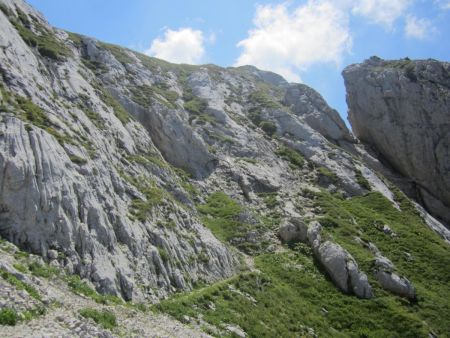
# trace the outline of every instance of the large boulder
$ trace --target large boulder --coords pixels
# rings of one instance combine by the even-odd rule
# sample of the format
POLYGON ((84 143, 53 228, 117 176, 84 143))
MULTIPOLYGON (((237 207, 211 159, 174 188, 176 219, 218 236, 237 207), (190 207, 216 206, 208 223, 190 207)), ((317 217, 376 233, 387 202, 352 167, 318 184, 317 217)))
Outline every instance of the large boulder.
POLYGON ((350 254, 338 244, 327 241, 319 245, 317 252, 317 257, 320 262, 325 268, 327 272, 333 281, 343 292, 356 294, 355 295, 360 298, 373 298, 373 293, 366 274, 360 271, 356 262, 350 254))
POLYGON ((417 197, 429 211, 448 223, 450 219, 450 177, 448 173, 450 169, 450 63, 427 60, 412 61, 408 59, 396 61, 386 61, 373 57, 363 63, 349 66, 343 72, 347 93, 347 101, 349 108, 349 119, 354 133, 362 142, 370 144, 393 167, 404 176, 411 180, 417 192, 417 197))
POLYGON ((280 227, 278 233, 279 237, 281 238, 283 242, 299 242, 297 241, 305 242, 307 238, 307 232, 308 228, 304 222, 299 218, 292 218, 289 220, 284 222, 280 227))
POLYGON ((395 267, 393 263, 387 258, 379 254, 375 258, 374 262, 375 268, 375 276, 383 288, 395 294, 412 300, 416 299, 416 292, 415 288, 412 284, 406 277, 400 276, 394 272, 395 267))

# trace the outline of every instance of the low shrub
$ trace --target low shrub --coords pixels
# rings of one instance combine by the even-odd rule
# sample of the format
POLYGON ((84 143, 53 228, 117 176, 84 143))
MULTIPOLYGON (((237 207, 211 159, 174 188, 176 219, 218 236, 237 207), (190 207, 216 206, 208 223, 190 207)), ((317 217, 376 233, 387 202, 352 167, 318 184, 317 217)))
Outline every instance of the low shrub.
POLYGON ((86 308, 79 310, 80 315, 85 318, 89 318, 106 329, 112 329, 116 327, 117 326, 117 322, 115 314, 110 311, 106 310, 99 311, 95 309, 91 308, 86 308))

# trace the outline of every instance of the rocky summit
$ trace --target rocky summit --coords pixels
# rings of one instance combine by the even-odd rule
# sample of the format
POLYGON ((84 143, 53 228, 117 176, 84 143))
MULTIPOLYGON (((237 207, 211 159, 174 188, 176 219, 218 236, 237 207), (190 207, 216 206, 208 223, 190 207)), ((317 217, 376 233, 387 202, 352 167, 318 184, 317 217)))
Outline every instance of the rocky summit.
POLYGON ((449 152, 450 64, 433 60, 385 61, 375 57, 343 70, 352 132, 318 92, 302 84, 287 83, 281 76, 249 66, 222 68, 217 66, 173 64, 91 38, 51 27, 42 15, 22 0, 0 0, 0 337, 368 337, 449 337, 450 327, 450 239, 449 152))

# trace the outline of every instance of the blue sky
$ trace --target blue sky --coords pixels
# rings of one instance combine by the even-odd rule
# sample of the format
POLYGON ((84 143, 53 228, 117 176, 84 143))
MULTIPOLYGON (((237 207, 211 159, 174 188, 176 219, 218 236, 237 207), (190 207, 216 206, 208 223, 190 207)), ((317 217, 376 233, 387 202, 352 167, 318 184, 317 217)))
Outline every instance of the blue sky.
POLYGON ((433 58, 446 61, 450 61, 450 0, 338 0, 266 1, 234 0, 222 1, 200 0, 169 0, 163 1, 141 0, 76 0, 27 0, 43 13, 54 26, 87 35, 175 62, 194 63, 212 63, 224 66, 252 64, 262 69, 278 72, 290 81, 304 83, 319 91, 333 108, 337 109, 346 121, 347 109, 345 101, 345 90, 340 72, 347 65, 359 62, 373 55, 385 58, 433 58))

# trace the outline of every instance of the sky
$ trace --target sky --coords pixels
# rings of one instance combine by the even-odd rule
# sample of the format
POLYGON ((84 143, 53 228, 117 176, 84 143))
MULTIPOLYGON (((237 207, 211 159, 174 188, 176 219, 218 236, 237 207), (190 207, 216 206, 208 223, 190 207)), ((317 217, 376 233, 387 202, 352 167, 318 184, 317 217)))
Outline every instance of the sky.
POLYGON ((28 2, 44 14, 50 23, 56 27, 94 37, 100 40, 116 44, 176 63, 202 64, 211 63, 225 67, 249 64, 281 74, 287 81, 305 83, 320 92, 330 105, 337 110, 347 123, 347 106, 345 100, 345 89, 341 73, 347 65, 360 62, 374 55, 387 59, 409 58, 414 59, 432 58, 450 62, 450 0, 290 0, 286 1, 264 0, 259 1, 247 0, 167 0, 163 1, 147 0, 28 0, 28 2))

